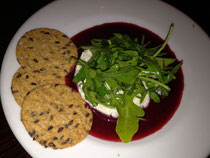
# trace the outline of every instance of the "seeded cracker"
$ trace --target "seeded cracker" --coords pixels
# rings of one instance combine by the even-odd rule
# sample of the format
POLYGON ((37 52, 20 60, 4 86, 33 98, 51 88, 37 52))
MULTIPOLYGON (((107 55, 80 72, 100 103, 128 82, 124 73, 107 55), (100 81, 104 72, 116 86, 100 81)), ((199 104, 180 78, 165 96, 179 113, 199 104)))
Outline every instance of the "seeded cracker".
POLYGON ((49 80, 56 80, 65 77, 74 63, 73 60, 70 64, 69 59, 72 55, 73 56, 77 57, 77 49, 74 43, 66 35, 61 32, 57 30, 45 28, 38 28, 25 33, 18 42, 16 49, 16 53, 17 59, 21 66, 25 68, 28 73, 33 72, 35 73, 37 77, 42 78, 49 80))
POLYGON ((69 147, 74 145, 78 143, 84 139, 87 135, 91 128, 93 118, 91 110, 86 106, 85 107, 85 102, 77 92, 73 92, 71 88, 64 85, 58 84, 48 84, 46 85, 37 87, 31 91, 29 95, 26 96, 22 105, 21 114, 21 119, 26 129, 31 137, 42 145, 46 147, 50 147, 54 149, 59 149, 69 147))
MULTIPOLYGON (((33 72, 29 73, 26 72, 24 68, 20 67, 13 77, 12 82, 11 90, 14 97, 17 103, 21 106, 23 101, 24 97, 30 93, 30 91, 38 86, 48 83, 54 83, 53 80, 44 80, 37 77, 35 75, 33 72)), ((64 80, 60 79, 61 80, 57 80, 56 83, 64 83, 64 80)))

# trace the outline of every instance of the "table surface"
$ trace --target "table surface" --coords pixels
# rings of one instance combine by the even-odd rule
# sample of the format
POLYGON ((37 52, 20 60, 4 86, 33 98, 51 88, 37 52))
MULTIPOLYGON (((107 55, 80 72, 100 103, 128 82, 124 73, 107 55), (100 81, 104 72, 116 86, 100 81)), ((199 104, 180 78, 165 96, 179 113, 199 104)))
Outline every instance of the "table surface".
MULTIPOLYGON (((37 1, 20 2, 20 1, 13 2, 12 4, 1 4, 0 13, 1 20, 0 23, 0 44, 1 62, 2 64, 3 56, 4 55, 8 45, 14 35, 21 25, 34 13, 42 7, 53 1, 51 0, 46 0, 41 2, 37 1)), ((13 134, 7 122, 3 112, 2 106, 0 104, 0 139, 1 137, 0 144, 0 158, 11 158, 9 157, 23 158, 21 157, 29 158, 31 157, 23 148, 17 140, 13 134)), ((206 15, 208 14, 207 5, 208 7, 208 1, 198 4, 197 1, 192 1, 189 3, 183 3, 183 1, 178 2, 174 0, 162 0, 167 3, 173 6, 185 13, 201 26, 206 33, 210 36, 210 25, 208 20, 210 19, 210 15, 206 15)), ((210 158, 210 154, 209 157, 210 158)))

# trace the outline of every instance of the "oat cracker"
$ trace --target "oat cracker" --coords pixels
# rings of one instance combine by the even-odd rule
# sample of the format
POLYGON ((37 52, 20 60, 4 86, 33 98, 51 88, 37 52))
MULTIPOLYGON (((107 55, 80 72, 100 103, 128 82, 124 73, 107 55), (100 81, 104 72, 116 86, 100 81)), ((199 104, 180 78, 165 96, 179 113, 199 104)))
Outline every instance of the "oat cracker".
POLYGON ((50 147, 54 149, 59 149, 69 147, 74 145, 82 141, 87 135, 91 129, 93 118, 92 111, 87 107, 85 102, 81 97, 78 92, 72 91, 71 88, 64 85, 58 84, 49 84, 40 86, 32 90, 29 95, 26 96, 23 102, 21 112, 21 119, 26 129, 31 137, 42 145, 46 147, 50 147))
POLYGON ((32 89, 37 87, 38 86, 48 83, 61 83, 59 84, 65 83, 65 80, 60 79, 55 81, 51 80, 44 80, 39 78, 35 76, 36 74, 32 72, 31 73, 27 73, 23 67, 22 67, 17 70, 17 71, 14 75, 12 81, 11 90, 14 97, 17 103, 21 106, 23 101, 24 97, 29 94, 32 89))
POLYGON ((44 78, 44 79, 48 78, 52 80, 57 79, 63 78, 67 75, 71 68, 75 63, 75 61, 69 62, 69 57, 73 56, 77 57, 77 48, 70 38, 63 33, 59 31, 54 29, 44 28, 37 28, 27 32, 22 36, 18 42, 16 49, 16 53, 17 59, 21 66, 25 67, 26 71, 30 72, 34 72, 39 78, 44 78))

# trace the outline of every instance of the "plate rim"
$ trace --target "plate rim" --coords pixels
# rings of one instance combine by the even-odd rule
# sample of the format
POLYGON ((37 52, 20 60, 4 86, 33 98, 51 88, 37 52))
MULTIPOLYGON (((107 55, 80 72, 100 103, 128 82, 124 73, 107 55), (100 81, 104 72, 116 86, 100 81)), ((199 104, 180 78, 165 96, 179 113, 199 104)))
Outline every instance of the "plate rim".
MULTIPOLYGON (((7 49, 3 60, 2 65, 1 73, 2 75, 2 72, 5 72, 4 67, 6 60, 8 60, 9 59, 4 59, 9 57, 7 52, 11 51, 12 47, 10 46, 14 45, 14 41, 15 43, 18 37, 19 35, 20 37, 20 32, 23 31, 23 27, 27 25, 29 25, 30 20, 34 18, 34 16, 36 16, 41 11, 45 10, 45 8, 52 6, 58 3, 59 2, 55 1, 53 2, 52 2, 47 5, 39 10, 26 21, 19 29, 12 39, 7 49)), ((11 128, 11 123, 12 122, 8 120, 11 120, 7 117, 9 117, 7 112, 4 110, 6 109, 4 105, 6 104, 4 93, 3 95, 2 92, 2 78, 4 82, 4 76, 1 75, 1 94, 2 94, 1 96, 3 110, 7 120, 11 128)), ((193 19, 190 19, 190 21, 191 21, 196 25, 197 29, 201 31, 202 33, 203 31, 203 35, 206 36, 206 34, 203 29, 196 24, 197 23, 191 20, 193 19)), ((157 2, 162 4, 164 5, 170 7, 168 8, 173 8, 180 13, 181 13, 181 15, 183 14, 182 12, 171 6, 164 2, 157 2)), ((12 131, 20 143, 22 141, 18 139, 18 138, 20 137, 16 136, 16 131, 15 133, 12 129, 12 131)), ((189 17, 184 14, 183 17, 184 15, 186 19, 187 17, 189 21, 189 18, 189 17)), ((21 144, 28 152, 27 147, 23 146, 22 143, 21 144)), ((146 139, 147 142, 148 140, 150 138, 146 139)), ((34 156, 36 155, 31 154, 34 156)), ((14 128, 14 127, 12 128, 13 130, 14 128)), ((152 2, 151 0, 150 2, 152 2)), ((92 139, 91 137, 90 139, 92 139)), ((207 36, 208 38, 208 35, 207 36)), ((179 111, 179 108, 178 109, 179 111)))

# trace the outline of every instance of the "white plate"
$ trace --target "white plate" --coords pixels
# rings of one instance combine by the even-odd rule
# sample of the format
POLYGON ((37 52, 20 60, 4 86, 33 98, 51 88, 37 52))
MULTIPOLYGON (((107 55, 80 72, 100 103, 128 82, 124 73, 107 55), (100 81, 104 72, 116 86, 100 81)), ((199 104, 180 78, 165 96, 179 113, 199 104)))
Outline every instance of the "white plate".
POLYGON ((146 158, 178 158, 197 158, 207 156, 210 152, 210 105, 209 101, 210 95, 209 90, 210 72, 209 74, 210 43, 209 38, 199 26, 185 15, 174 8, 160 1, 148 0, 78 0, 56 1, 41 9, 25 22, 15 35, 8 48, 3 61, 1 72, 1 98, 4 111, 9 124, 16 137, 29 154, 33 157, 60 157, 66 157, 81 158, 85 157, 116 158, 129 158, 127 157, 137 158, 141 157, 146 158), (44 148, 35 141, 29 136, 20 120, 20 108, 15 101, 10 90, 12 77, 18 68, 20 67, 16 59, 15 50, 18 39, 27 31, 39 27, 48 27, 60 30, 71 37, 77 33, 85 29, 95 25, 107 22, 130 22, 146 28, 164 38, 171 23, 175 24, 174 32, 169 42, 170 47, 175 53, 178 59, 184 59, 183 69, 185 86, 182 100, 180 106, 171 120, 159 131, 143 139, 125 144, 105 141, 89 136, 83 141, 74 147, 61 150, 55 150, 44 148))

